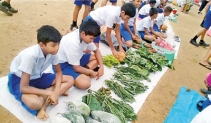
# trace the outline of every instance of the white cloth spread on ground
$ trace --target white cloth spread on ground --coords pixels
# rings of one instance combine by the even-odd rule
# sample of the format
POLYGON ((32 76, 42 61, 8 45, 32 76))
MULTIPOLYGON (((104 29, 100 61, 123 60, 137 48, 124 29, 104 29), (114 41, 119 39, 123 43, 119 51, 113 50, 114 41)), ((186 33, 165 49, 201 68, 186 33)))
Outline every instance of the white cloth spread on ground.
MULTIPOLYGON (((21 121, 24 123, 46 123, 50 122, 48 120, 44 121, 41 121, 34 116, 32 115, 24 109, 21 105, 21 103, 16 100, 13 95, 10 94, 7 87, 7 80, 8 82, 7 76, 0 78, 0 98, 1 96, 0 104, 8 110, 13 114, 21 121)), ((51 118, 52 117, 58 115, 57 113, 63 113, 68 111, 68 109, 65 103, 63 102, 72 101, 81 101, 83 96, 87 94, 87 90, 81 90, 75 87, 72 87, 72 88, 68 90, 69 96, 66 97, 62 96, 59 99, 59 104, 55 106, 50 106, 47 108, 47 112, 51 118)), ((132 103, 131 105, 134 109, 135 113, 138 113, 139 109, 141 108, 147 97, 152 91, 160 79, 168 69, 166 66, 161 72, 158 72, 150 74, 149 78, 151 79, 151 82, 143 81, 143 83, 147 85, 149 89, 144 93, 136 96, 135 97, 136 102, 132 103)), ((114 72, 114 69, 109 69, 105 66, 104 71, 105 71, 103 76, 98 80, 92 79, 92 81, 90 89, 94 90, 98 90, 99 88, 103 86, 105 87, 104 80, 107 79, 111 78, 114 72)), ((180 43, 174 41, 174 33, 168 21, 165 22, 168 27, 168 32, 167 30, 168 36, 167 41, 175 46, 176 53, 175 54, 175 58, 177 58, 178 51, 179 49, 180 43)), ((110 48, 103 44, 100 44, 100 49, 102 53, 103 56, 109 54, 111 54, 110 48)), ((44 72, 52 72, 52 71, 50 67, 44 72)), ((116 95, 112 92, 112 97, 119 99, 116 95)))

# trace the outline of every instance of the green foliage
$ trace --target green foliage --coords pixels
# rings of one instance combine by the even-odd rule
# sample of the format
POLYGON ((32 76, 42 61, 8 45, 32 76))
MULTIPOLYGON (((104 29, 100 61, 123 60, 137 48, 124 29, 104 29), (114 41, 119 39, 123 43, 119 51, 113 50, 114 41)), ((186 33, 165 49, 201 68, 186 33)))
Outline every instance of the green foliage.
POLYGON ((102 57, 103 63, 103 64, 109 68, 113 67, 111 66, 116 66, 120 64, 121 63, 117 60, 119 59, 117 59, 112 55, 107 55, 102 57))

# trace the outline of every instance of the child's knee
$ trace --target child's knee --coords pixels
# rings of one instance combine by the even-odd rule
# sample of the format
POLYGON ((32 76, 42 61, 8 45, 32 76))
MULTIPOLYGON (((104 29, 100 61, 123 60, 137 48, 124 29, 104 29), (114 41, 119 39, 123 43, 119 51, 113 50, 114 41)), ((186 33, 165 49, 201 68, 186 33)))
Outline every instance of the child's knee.
POLYGON ((81 89, 85 89, 84 90, 88 89, 91 85, 91 81, 90 77, 87 76, 83 74, 81 74, 81 75, 77 77, 74 84, 75 84, 75 86, 81 89))
MULTIPOLYGON (((24 103, 32 110, 37 110, 41 109, 41 108, 43 104, 43 103, 38 97, 34 99, 30 99, 30 101, 28 98, 27 103, 25 100, 24 103)), ((24 94, 23 97, 21 98, 24 98, 24 94)))
POLYGON ((132 43, 133 45, 132 40, 129 41, 125 42, 125 43, 128 47, 132 47, 132 43))

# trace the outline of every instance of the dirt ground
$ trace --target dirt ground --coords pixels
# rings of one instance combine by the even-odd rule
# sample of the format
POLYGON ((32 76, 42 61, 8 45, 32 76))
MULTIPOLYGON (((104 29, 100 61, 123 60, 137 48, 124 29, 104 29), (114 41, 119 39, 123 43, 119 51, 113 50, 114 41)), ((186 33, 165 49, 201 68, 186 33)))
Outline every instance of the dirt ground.
MULTIPOLYGON (((168 70, 148 97, 142 107, 139 111, 138 116, 138 120, 134 123, 162 123, 165 119, 169 112, 176 99, 179 90, 181 86, 185 86, 188 88, 193 89, 198 91, 202 87, 204 87, 203 80, 205 79, 205 75, 210 71, 202 67, 198 64, 204 55, 206 53, 207 49, 200 47, 197 48, 189 44, 189 40, 193 37, 198 30, 202 28, 199 26, 202 20, 203 15, 198 15, 197 12, 198 7, 194 5, 189 14, 186 14, 179 12, 178 23, 170 22, 176 35, 178 35, 181 39, 181 45, 178 56, 178 59, 174 61, 174 65, 177 70, 168 70)), ((73 1, 65 0, 41 0, 23 0, 15 1, 15 0, 11 2, 13 6, 19 9, 19 12, 11 17, 5 15, 4 13, 0 12, 0 76, 6 76, 9 71, 9 67, 12 60, 18 53, 20 51, 29 46, 36 44, 36 30, 43 25, 51 25, 55 27, 63 34, 64 34, 71 24, 73 8, 74 8, 73 1)), ((0 123, 19 123, 20 121, 14 116, 1 106, 0 107, 0 123)), ((205 41, 210 44, 210 37, 206 37, 205 41)), ((79 18, 78 25, 79 25, 81 21, 82 11, 79 18)), ((96 7, 100 6, 100 1, 96 6, 96 7)), ((181 9, 172 5, 180 11, 181 9)), ((120 5, 120 1, 118 4, 120 5)))

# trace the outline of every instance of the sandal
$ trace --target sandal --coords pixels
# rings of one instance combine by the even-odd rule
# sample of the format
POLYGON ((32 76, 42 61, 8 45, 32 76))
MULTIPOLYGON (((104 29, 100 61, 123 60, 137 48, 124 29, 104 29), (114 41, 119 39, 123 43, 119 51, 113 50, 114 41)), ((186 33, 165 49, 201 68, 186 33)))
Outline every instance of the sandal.
POLYGON ((75 26, 71 25, 70 30, 73 31, 79 28, 78 27, 76 24, 75 26))
POLYGON ((211 66, 210 65, 206 65, 201 63, 198 64, 200 65, 210 70, 211 70, 211 66))

